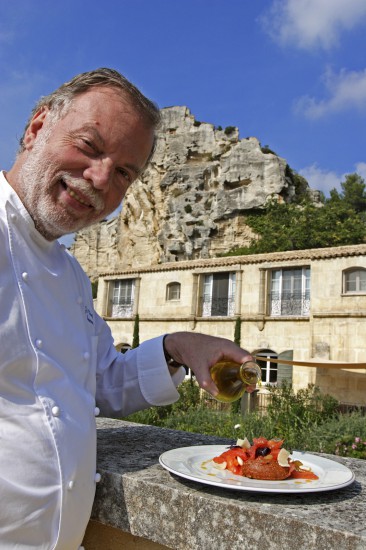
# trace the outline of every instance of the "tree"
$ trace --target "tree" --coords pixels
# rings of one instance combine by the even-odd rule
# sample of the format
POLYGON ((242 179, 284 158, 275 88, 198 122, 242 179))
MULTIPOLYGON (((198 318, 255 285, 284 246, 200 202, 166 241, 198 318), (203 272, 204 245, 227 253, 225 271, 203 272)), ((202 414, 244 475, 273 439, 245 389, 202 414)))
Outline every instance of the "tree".
POLYGON ((241 344, 241 321, 240 317, 237 317, 235 322, 234 337, 234 343, 236 343, 239 347, 241 344))
POLYGON ((299 204, 289 203, 281 203, 276 200, 269 201, 263 210, 258 210, 246 216, 245 221, 258 236, 250 242, 249 246, 232 250, 227 255, 236 255, 266 253, 271 252, 296 250, 360 244, 366 241, 366 200, 365 185, 362 179, 356 175, 350 175, 342 185, 342 193, 332 190, 330 198, 322 205, 316 205, 307 198, 299 204))
POLYGON ((326 202, 339 204, 339 202, 343 202, 358 213, 366 211, 366 193, 365 189, 366 187, 364 179, 356 173, 346 175, 345 181, 340 183, 342 191, 340 194, 334 187, 330 192, 330 199, 326 202))
POLYGON ((132 348, 135 348, 139 346, 139 314, 136 314, 135 318, 134 323, 133 335, 132 348))
POLYGON ((98 286, 98 280, 94 281, 91 281, 92 295, 93 299, 95 299, 97 298, 98 286))
MULTIPOLYGON (((234 343, 236 343, 239 347, 241 344, 241 321, 240 317, 237 317, 235 322, 234 337, 234 343)), ((231 403, 231 410, 232 414, 237 414, 240 410, 241 404, 241 400, 238 400, 231 403)))

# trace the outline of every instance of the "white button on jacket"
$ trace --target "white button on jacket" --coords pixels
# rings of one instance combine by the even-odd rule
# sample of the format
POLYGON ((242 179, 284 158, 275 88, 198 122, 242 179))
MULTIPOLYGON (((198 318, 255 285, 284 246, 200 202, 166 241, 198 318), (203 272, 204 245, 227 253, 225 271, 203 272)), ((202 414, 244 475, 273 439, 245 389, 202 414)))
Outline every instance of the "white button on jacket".
POLYGON ((81 543, 90 514, 99 474, 96 474, 96 438, 95 415, 98 409, 105 416, 123 416, 150 405, 166 405, 179 397, 175 386, 184 376, 184 370, 170 378, 164 358, 161 338, 154 339, 125 354, 116 352, 108 325, 94 312, 89 281, 74 258, 56 242, 46 241, 35 229, 32 220, 1 172, 0 179, 0 400, 1 447, 0 452, 0 492, 2 504, 0 508, 0 549, 13 550, 76 550, 81 543))

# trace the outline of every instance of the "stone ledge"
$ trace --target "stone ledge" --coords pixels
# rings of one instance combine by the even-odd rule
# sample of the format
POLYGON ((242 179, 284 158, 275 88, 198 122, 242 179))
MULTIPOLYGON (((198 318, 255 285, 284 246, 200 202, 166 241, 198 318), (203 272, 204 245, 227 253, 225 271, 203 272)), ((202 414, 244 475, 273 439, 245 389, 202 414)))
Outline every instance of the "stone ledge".
POLYGON ((91 519, 103 524, 176 550, 211 550, 216 547, 222 550, 243 550, 257 548, 265 548, 269 550, 282 550, 287 547, 305 550, 328 550, 333 547, 342 550, 366 550, 366 529, 365 525, 366 509, 365 495, 366 475, 366 461, 323 455, 346 465, 354 471, 356 479, 352 485, 339 491, 296 495, 258 494, 227 490, 189 481, 173 476, 159 465, 158 460, 161 453, 173 448, 205 444, 227 444, 227 439, 171 430, 108 419, 98 419, 98 470, 102 475, 102 480, 98 485, 91 519))

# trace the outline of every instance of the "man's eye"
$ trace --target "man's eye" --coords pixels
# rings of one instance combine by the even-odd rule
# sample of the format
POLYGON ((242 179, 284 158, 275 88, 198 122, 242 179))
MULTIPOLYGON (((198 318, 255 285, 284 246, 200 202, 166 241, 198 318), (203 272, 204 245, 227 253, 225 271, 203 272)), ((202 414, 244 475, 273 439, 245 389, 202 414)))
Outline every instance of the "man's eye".
POLYGON ((83 138, 83 142, 87 147, 92 148, 93 148, 92 142, 88 141, 90 140, 84 139, 83 138))
POLYGON ((83 138, 80 143, 81 143, 81 148, 88 152, 92 152, 96 153, 97 152, 96 148, 92 142, 87 139, 83 138))
POLYGON ((131 174, 124 169, 123 168, 119 168, 121 169, 118 169, 119 174, 130 183, 132 182, 132 178, 131 174))

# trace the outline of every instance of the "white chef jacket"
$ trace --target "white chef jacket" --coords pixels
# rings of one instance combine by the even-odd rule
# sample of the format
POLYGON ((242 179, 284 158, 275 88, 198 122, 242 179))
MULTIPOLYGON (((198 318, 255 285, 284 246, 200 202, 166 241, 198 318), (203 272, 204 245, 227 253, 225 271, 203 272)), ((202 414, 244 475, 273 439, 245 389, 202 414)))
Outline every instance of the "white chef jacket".
POLYGON ((89 281, 77 262, 58 241, 49 242, 38 233, 28 213, 5 177, 0 172, 0 499, 0 550, 76 550, 81 543, 91 511, 98 475, 96 471, 96 436, 95 417, 99 409, 105 416, 122 416, 151 405, 164 405, 178 399, 176 385, 183 379, 184 371, 170 377, 164 358, 161 337, 149 341, 123 355, 115 350, 109 327, 94 311, 89 281))

